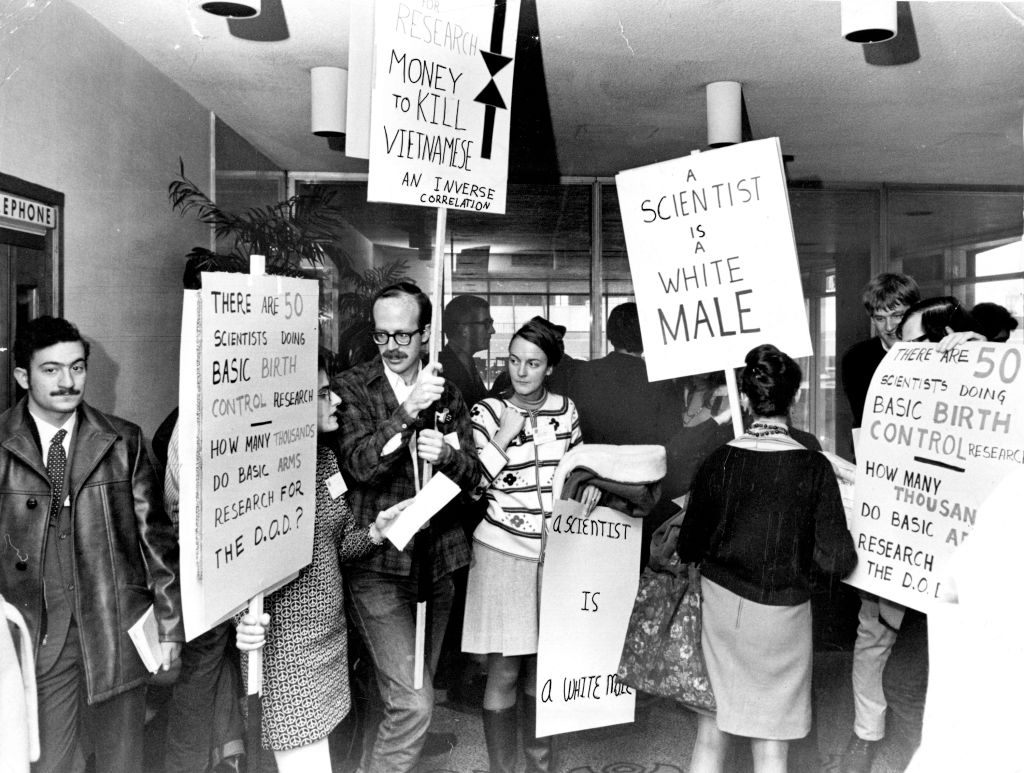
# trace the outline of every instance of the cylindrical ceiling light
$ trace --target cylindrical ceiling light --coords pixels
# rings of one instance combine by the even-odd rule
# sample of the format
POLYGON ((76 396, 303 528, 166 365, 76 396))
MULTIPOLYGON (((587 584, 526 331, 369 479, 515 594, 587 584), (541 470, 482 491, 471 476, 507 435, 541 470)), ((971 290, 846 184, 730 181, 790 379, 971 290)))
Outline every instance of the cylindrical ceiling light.
POLYGON ((897 35, 897 0, 841 0, 841 28, 843 37, 854 43, 875 43, 888 41, 897 35))
POLYGON ((213 15, 229 18, 240 19, 249 19, 258 16, 261 11, 262 0, 200 0, 199 6, 203 10, 213 15))
POLYGON ((707 110, 708 146, 714 148, 740 143, 742 139, 742 83, 731 81, 722 81, 706 84, 707 110))
POLYGON ((346 125, 347 83, 348 71, 342 68, 327 66, 311 67, 311 130, 314 135, 326 137, 336 137, 345 135, 346 125))

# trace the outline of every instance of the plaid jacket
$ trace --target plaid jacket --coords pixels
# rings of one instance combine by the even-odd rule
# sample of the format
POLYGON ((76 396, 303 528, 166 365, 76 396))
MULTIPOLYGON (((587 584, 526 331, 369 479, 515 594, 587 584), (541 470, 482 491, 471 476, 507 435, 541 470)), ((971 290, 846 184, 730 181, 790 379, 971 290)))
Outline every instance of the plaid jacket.
MULTIPOLYGON (((337 390, 342 400, 340 411, 340 464, 349 486, 349 501, 358 525, 367 526, 373 522, 379 512, 415 494, 413 460, 408 444, 413 432, 423 427, 423 413, 415 421, 401 408, 385 375, 383 361, 379 358, 339 375, 337 390), (403 442, 396 451, 382 456, 382 448, 396 434, 401 434, 403 442)), ((435 517, 429 529, 419 532, 403 552, 387 542, 386 549, 355 563, 360 567, 388 574, 409 576, 413 574, 415 542, 432 537, 434 558, 433 577, 437 579, 469 563, 469 548, 462 526, 450 519, 435 517)), ((445 434, 453 431, 458 433, 460 448, 435 470, 442 472, 467 492, 477 484, 480 473, 467 407, 457 389, 447 380, 439 406, 439 415, 446 409, 449 415, 444 423, 438 421, 437 429, 445 434)))

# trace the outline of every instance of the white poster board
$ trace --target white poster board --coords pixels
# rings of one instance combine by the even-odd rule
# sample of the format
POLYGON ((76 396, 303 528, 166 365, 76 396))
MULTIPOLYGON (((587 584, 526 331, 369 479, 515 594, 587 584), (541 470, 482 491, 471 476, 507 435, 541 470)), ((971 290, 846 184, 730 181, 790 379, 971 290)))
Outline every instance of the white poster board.
POLYGON ((642 521, 607 507, 597 507, 587 518, 581 517, 582 506, 576 501, 556 500, 552 517, 549 521, 541 580, 540 620, 537 672, 537 733, 538 737, 634 721, 635 692, 618 680, 617 670, 638 586, 642 521))
POLYGON ((349 36, 348 81, 346 108, 345 155, 350 158, 369 159, 370 117, 372 106, 371 90, 372 76, 374 3, 365 1, 349 3, 349 36))
POLYGON ((368 194, 368 200, 496 213, 505 213, 514 65, 520 0, 496 3, 491 0, 376 0, 368 194))
POLYGON ((934 343, 897 343, 876 370, 867 397, 857 451, 857 478, 852 532, 859 557, 858 566, 847 580, 853 586, 927 613, 939 599, 950 556, 971 535, 981 503, 1007 475, 1021 475, 1024 463, 1024 347, 1004 344, 970 343, 942 354, 934 343))
POLYGON ((318 289, 317 281, 273 276, 204 272, 202 291, 186 291, 183 311, 179 399, 180 507, 179 535, 184 624, 189 641, 246 604, 249 598, 280 583, 311 560, 315 502, 317 403, 318 289))
POLYGON ((621 172, 615 178, 640 321, 649 381, 654 381, 741 366, 748 351, 761 343, 771 343, 794 358, 812 355, 779 140, 771 137, 621 172))

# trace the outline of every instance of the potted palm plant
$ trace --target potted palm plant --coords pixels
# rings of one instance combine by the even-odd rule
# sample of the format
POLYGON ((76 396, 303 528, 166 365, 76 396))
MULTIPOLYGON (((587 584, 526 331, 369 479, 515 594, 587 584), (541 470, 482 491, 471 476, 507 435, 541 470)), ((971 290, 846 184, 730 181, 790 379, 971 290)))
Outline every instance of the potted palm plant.
POLYGON ((369 335, 372 327, 370 306, 376 290, 406 278, 407 263, 400 261, 358 272, 353 269, 351 259, 339 245, 338 234, 349 226, 343 216, 336 191, 322 186, 312 186, 284 201, 235 213, 221 208, 185 175, 183 163, 179 158, 179 171, 167 189, 173 209, 183 216, 191 212, 202 222, 212 227, 218 242, 227 244, 227 252, 215 252, 203 247, 194 247, 185 258, 194 271, 210 270, 248 272, 250 254, 265 255, 267 273, 322 279, 329 264, 337 269, 340 289, 336 308, 328 308, 321 293, 320 324, 336 318, 338 326, 338 351, 325 351, 334 363, 334 370, 342 370, 377 354, 369 335))

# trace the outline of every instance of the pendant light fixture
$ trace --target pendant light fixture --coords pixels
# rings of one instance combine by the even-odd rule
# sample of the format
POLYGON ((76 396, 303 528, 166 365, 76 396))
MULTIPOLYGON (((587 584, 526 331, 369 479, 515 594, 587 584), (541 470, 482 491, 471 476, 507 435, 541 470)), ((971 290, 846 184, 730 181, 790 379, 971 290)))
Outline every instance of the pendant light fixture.
POLYGON ((249 19, 260 15, 262 0, 200 0, 199 7, 210 14, 231 19, 249 19))
POLYGON ((897 0, 841 0, 841 28, 844 38, 854 43, 877 43, 886 41, 895 37, 897 33, 897 0))
POLYGON ((706 85, 707 111, 708 147, 717 148, 742 142, 742 84, 734 81, 718 81, 706 85))
POLYGON ((311 130, 314 135, 325 137, 343 137, 346 130, 346 110, 347 104, 348 70, 339 67, 327 66, 311 67, 311 130))

